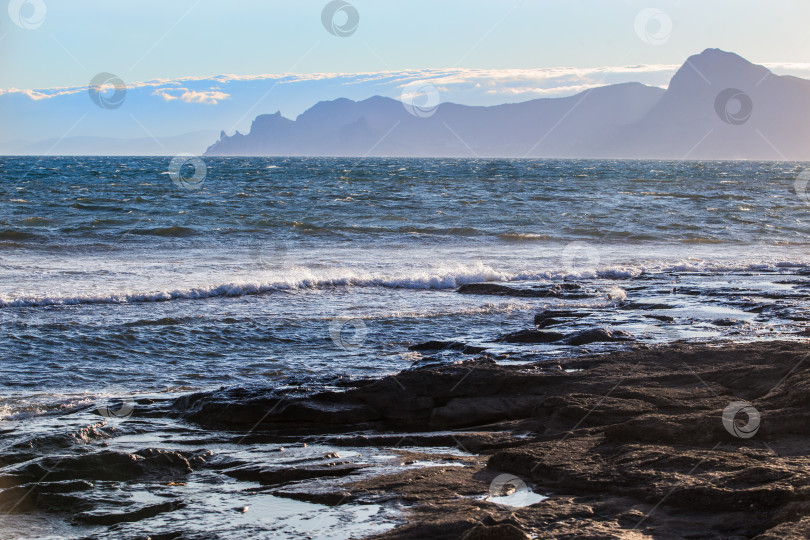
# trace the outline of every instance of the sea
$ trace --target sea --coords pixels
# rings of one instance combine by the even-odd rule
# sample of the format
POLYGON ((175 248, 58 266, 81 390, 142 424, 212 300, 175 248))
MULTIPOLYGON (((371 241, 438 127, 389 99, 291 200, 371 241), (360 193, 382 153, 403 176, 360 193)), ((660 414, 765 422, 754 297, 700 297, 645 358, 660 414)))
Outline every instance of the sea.
MULTIPOLYGON (((678 162, 672 161, 347 158, 0 157, 0 479, 6 488, 19 467, 102 452, 132 452, 146 448, 191 448, 267 464, 318 458, 332 450, 314 444, 289 446, 281 453, 273 443, 237 444, 229 432, 214 433, 176 419, 138 415, 141 404, 219 388, 331 387, 337 381, 379 377, 414 367, 431 354, 409 348, 432 339, 481 347, 497 362, 511 364, 681 341, 806 340, 810 315, 810 200, 806 162, 678 162), (565 333, 597 328, 627 332, 634 340, 582 345, 504 343, 500 336, 533 327, 533 316, 547 309, 579 312, 553 329, 565 333), (496 294, 461 294, 458 288, 479 282, 507 286, 496 294)), ((322 506, 283 498, 208 471, 171 486, 156 480, 99 481, 82 495, 88 507, 72 509, 18 505, 0 493, 0 537, 118 538, 176 531, 207 538, 279 537, 345 538, 385 531, 397 522, 396 511, 379 505, 322 506), (184 503, 175 510, 112 525, 76 515, 119 512, 176 498, 184 503)), ((378 449, 343 449, 340 456, 386 469, 378 449)), ((441 362, 462 362, 468 355, 454 349, 433 355, 441 362)))

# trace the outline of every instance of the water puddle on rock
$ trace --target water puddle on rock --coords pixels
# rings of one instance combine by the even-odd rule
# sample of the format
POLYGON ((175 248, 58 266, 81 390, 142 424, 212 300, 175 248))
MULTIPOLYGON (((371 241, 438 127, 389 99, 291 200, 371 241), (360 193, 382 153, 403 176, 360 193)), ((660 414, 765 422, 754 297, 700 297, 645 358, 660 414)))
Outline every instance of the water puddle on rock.
POLYGON ((482 497, 482 500, 495 504, 503 506, 507 506, 519 508, 526 507, 548 499, 549 497, 535 493, 531 491, 517 491, 508 495, 502 496, 491 496, 489 495, 482 497))

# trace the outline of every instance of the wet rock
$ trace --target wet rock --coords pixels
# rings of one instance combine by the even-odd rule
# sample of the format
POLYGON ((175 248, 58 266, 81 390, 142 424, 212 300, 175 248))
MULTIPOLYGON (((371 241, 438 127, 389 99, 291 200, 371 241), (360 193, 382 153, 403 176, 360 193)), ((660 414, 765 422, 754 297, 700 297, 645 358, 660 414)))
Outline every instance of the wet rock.
POLYGON ((671 323, 675 321, 674 317, 665 315, 655 315, 647 314, 643 317, 654 319, 663 322, 671 323))
POLYGON ((71 487, 66 484, 56 485, 44 482, 17 486, 0 491, 0 511, 7 513, 24 513, 36 511, 45 512, 72 512, 91 509, 94 505, 83 496, 71 495, 69 491, 84 491, 92 488, 92 484, 88 482, 75 482, 71 487))
POLYGON ((185 503, 175 500, 152 505, 144 506, 137 509, 119 513, 113 513, 97 511, 91 512, 83 512, 76 515, 73 521, 79 524, 92 525, 101 525, 108 526, 126 522, 135 522, 154 517, 160 514, 174 511, 186 507, 185 503))
POLYGON ((675 307, 673 305, 661 303, 653 303, 634 302, 630 303, 624 303, 619 309, 626 310, 665 310, 672 309, 675 307))
POLYGON ((766 311, 770 311, 774 306, 769 304, 756 304, 749 307, 744 307, 744 311, 751 313, 761 313, 766 311))
POLYGON ((732 326, 746 325, 749 324, 747 321, 735 319, 727 318, 723 318, 719 319, 716 319, 711 322, 716 326, 721 326, 725 327, 732 326))
POLYGON ((347 491, 315 493, 294 491, 277 490, 272 492, 273 495, 290 499, 295 500, 328 506, 337 506, 351 502, 355 500, 356 496, 347 491))
POLYGON ((533 330, 523 330, 503 335, 497 340, 500 342, 522 344, 533 344, 552 343, 562 340, 565 336, 561 333, 547 331, 533 330))
POLYGON ((462 427, 480 425, 500 420, 507 420, 519 418, 525 418, 531 415, 532 411, 542 403, 544 398, 540 396, 517 396, 509 396, 485 398, 459 398, 449 401, 446 405, 434 408, 431 415, 430 424, 433 428, 450 427, 462 427))
MULTIPOLYGON (((450 356, 443 355, 439 356, 429 356, 421 358, 413 362, 408 370, 430 370, 455 365, 463 365, 470 361, 463 361, 457 356, 450 356)), ((496 365, 497 362, 491 356, 481 356, 474 361, 474 365, 488 364, 489 365, 496 365)))
POLYGON ((588 329, 566 337, 563 341, 566 345, 579 346, 597 342, 608 342, 631 341, 633 340, 632 334, 619 330, 601 329, 588 329))
POLYGON ((582 288, 579 284, 565 283, 556 284, 546 287, 539 287, 522 289, 501 285, 489 283, 478 283, 463 285, 457 289, 457 293, 464 294, 487 295, 532 298, 557 297, 565 297, 574 299, 589 297, 589 294, 581 292, 582 288))
MULTIPOLYGON (((225 389, 218 391, 184 396, 176 400, 173 407, 182 416, 188 420, 212 427, 244 428, 248 429, 259 425, 285 427, 289 429, 323 428, 328 426, 351 425, 363 424, 381 419, 380 414, 372 408, 356 401, 352 402, 333 399, 304 398, 294 395, 276 395, 271 391, 248 391, 244 389, 225 389)), ((328 393, 322 393, 323 398, 334 397, 328 393)))
POLYGON ((558 325, 563 324, 567 321, 561 319, 547 318, 542 320, 538 322, 537 318, 535 318, 535 324, 539 330, 550 326, 554 326, 558 325))
POLYGON ((413 362, 409 369, 414 370, 435 369, 456 363, 457 363, 457 358, 449 358, 445 356, 440 357, 429 356, 423 357, 413 362))
POLYGON ((424 343, 413 345, 407 349, 411 351, 424 352, 429 352, 447 350, 453 350, 462 352, 464 354, 478 354, 486 351, 486 348, 482 347, 468 345, 460 342, 446 341, 429 341, 424 343))
POLYGON ((534 320, 535 327, 543 328, 564 323, 569 319, 575 319, 585 317, 590 313, 579 312, 571 310, 545 310, 535 315, 534 320))
POLYGON ((408 347, 408 350, 422 352, 446 350, 448 349, 453 350, 461 350, 465 345, 465 343, 448 341, 430 341, 418 344, 408 347))
POLYGON ((268 468, 253 466, 224 471, 227 476, 243 481, 255 482, 264 485, 277 485, 289 482, 328 477, 343 477, 361 470, 367 466, 363 465, 355 465, 337 462, 319 466, 303 467, 292 466, 268 468))
POLYGON ((84 455, 64 457, 48 456, 36 462, 19 466, 14 469, 18 475, 32 482, 39 482, 46 477, 48 481, 83 480, 127 481, 144 477, 182 475, 192 472, 193 467, 201 465, 210 456, 210 452, 180 452, 157 449, 145 449, 131 454, 106 450, 84 455))

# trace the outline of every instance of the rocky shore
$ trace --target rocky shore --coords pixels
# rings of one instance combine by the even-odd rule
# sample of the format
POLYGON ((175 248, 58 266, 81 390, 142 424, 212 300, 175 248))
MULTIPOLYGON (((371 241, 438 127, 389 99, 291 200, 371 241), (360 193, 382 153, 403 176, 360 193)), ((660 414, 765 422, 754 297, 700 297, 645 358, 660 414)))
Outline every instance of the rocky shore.
MULTIPOLYGON (((397 512, 399 523, 376 538, 404 539, 641 538, 807 538, 810 534, 810 363, 805 342, 785 341, 651 346, 635 343, 620 351, 574 356, 557 361, 526 352, 523 365, 499 365, 487 354, 459 343, 431 342, 413 346, 424 354, 415 367, 381 379, 333 381, 329 390, 313 391, 307 387, 232 389, 198 393, 163 402, 137 402, 140 422, 89 426, 68 439, 42 438, 6 447, 3 456, 4 473, 0 480, 0 510, 6 513, 35 512, 63 515, 75 526, 110 527, 105 534, 123 534, 125 524, 180 513, 190 504, 175 488, 203 475, 213 485, 231 481, 244 486, 246 501, 257 492, 332 507, 375 505, 397 512), (123 435, 137 436, 153 418, 180 422, 200 430, 175 443, 181 450, 145 448, 122 452, 105 443, 123 435), (263 451, 266 459, 237 459, 210 448, 282 445, 306 450, 307 444, 337 450, 301 459, 263 451), (160 499, 145 506, 114 494, 121 483, 147 483, 160 499), (341 448, 370 448, 391 459, 382 471, 367 460, 347 459, 341 448), (453 350, 459 359, 453 364, 429 355, 438 350, 453 350), (58 458, 81 439, 83 451, 58 458)), ((158 532, 149 538, 192 538, 179 529, 158 532)))
MULTIPOLYGON (((810 364, 805 344, 793 342, 762 342, 750 344, 675 345, 664 347, 637 346, 627 351, 518 366, 499 366, 485 356, 453 365, 412 369, 377 381, 366 381, 339 393, 332 391, 303 396, 226 391, 192 395, 175 402, 175 413, 204 426, 240 426, 268 434, 372 433, 350 443, 386 446, 445 446, 461 448, 467 457, 421 456, 444 464, 342 483, 341 492, 298 490, 287 495, 330 504, 385 502, 403 507, 407 522, 380 538, 623 538, 804 538, 810 535, 810 364), (493 504, 503 487, 517 494, 535 492, 549 498, 526 507, 493 504)), ((352 475, 352 470, 328 473, 352 475)))

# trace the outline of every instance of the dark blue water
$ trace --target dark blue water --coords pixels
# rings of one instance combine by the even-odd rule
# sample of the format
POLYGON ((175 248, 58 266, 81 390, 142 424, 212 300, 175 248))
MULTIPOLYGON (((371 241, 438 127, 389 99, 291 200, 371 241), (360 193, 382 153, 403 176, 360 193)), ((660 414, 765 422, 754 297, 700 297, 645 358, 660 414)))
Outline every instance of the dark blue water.
POLYGON ((369 374, 402 369, 404 347, 436 333, 472 340, 492 338, 492 328, 521 323, 540 302, 523 299, 469 297, 453 293, 460 284, 482 281, 533 283, 570 279, 594 283, 597 306, 611 286, 656 275, 667 281, 676 272, 722 273, 804 266, 808 259, 808 205, 794 187, 802 163, 511 160, 341 159, 205 159, 205 177, 191 189, 171 175, 170 160, 159 158, 46 158, 0 158, 0 311, 6 392, 167 391, 283 377, 292 368, 299 374, 369 374), (357 318, 367 326, 362 348, 337 348, 328 329, 334 320, 357 318))

